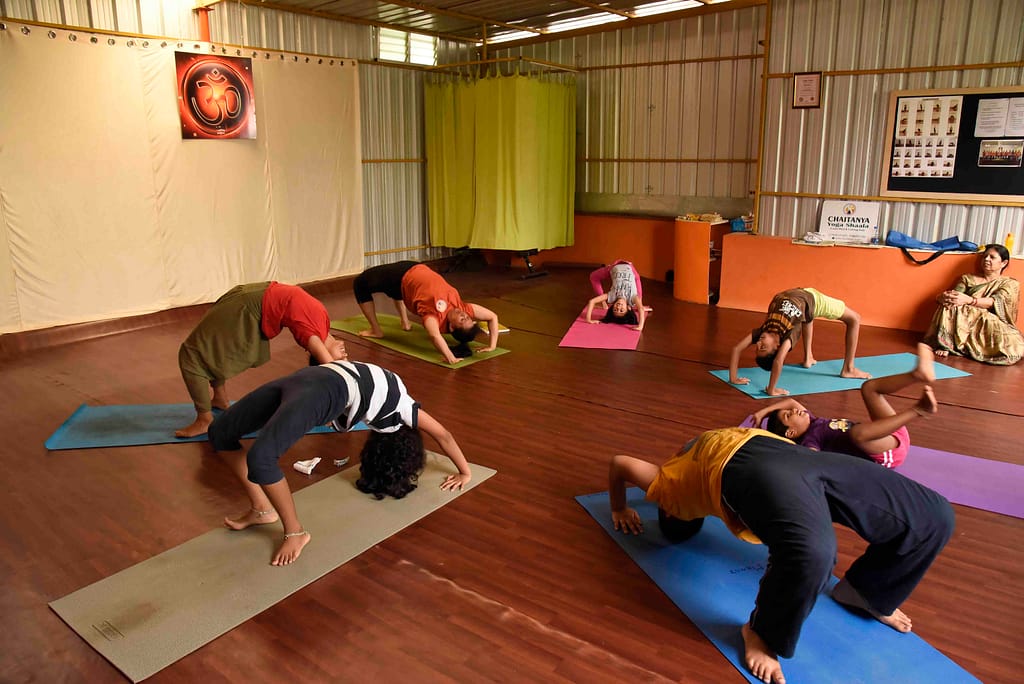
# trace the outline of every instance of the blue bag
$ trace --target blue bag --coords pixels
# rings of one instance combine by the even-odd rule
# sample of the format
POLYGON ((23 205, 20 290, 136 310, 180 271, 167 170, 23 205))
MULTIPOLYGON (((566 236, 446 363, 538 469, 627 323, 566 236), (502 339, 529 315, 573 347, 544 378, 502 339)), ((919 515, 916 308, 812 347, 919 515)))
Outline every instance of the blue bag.
POLYGON ((908 259, 917 264, 922 265, 930 262, 949 251, 960 251, 975 252, 979 250, 976 243, 960 240, 958 236, 950 237, 931 243, 926 243, 899 231, 889 230, 886 239, 886 245, 900 248, 908 259), (908 250, 910 249, 929 250, 937 252, 922 260, 916 259, 908 250))

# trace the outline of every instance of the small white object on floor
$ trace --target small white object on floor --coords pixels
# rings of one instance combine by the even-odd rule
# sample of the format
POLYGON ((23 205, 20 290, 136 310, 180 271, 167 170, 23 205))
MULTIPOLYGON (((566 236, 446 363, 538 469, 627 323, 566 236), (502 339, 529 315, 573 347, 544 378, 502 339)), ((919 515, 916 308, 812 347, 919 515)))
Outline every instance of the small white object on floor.
POLYGON ((315 467, 322 459, 318 457, 305 461, 298 461, 293 464, 294 469, 309 476, 315 467))
POLYGON ((334 459, 333 463, 337 467, 341 467, 345 465, 349 462, 349 457, 345 457, 340 459, 334 459))

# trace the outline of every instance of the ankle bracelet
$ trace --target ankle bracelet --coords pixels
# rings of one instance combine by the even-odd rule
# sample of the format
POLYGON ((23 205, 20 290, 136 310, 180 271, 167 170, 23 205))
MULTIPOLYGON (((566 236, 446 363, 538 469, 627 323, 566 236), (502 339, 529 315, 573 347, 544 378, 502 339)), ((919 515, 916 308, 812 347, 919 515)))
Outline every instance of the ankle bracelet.
POLYGON ((284 539, 286 540, 290 538, 308 535, 309 533, 304 530, 300 530, 302 531, 288 533, 284 533, 284 539))
POLYGON ((259 510, 252 506, 252 512, 256 514, 257 517, 261 517, 265 515, 268 515, 274 511, 271 510, 259 510))

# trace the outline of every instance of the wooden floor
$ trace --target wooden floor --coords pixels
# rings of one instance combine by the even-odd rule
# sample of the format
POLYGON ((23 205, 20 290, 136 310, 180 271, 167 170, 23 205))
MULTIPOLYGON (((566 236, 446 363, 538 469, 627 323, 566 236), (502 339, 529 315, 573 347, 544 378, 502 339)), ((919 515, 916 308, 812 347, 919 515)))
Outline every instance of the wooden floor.
MULTIPOLYGON (((450 274, 466 299, 491 307, 513 331, 501 340, 513 353, 456 371, 428 364, 346 337, 351 359, 374 362, 397 371, 423 406, 452 430, 470 460, 498 470, 488 482, 154 676, 152 682, 403 681, 604 682, 647 681, 742 682, 738 673, 574 501, 574 495, 605 490, 608 457, 621 452, 662 460, 700 430, 737 424, 759 404, 707 373, 727 365, 730 346, 762 320, 758 314, 676 302, 665 283, 645 282, 645 301, 656 308, 636 353, 557 348, 559 340, 590 294, 586 271, 566 268, 543 278, 521 281, 513 270, 450 274)), ((119 682, 125 679, 48 609, 47 603, 217 527, 222 517, 248 506, 227 470, 203 443, 47 452, 43 441, 80 405, 186 402, 176 363, 178 346, 202 313, 195 307, 155 327, 13 354, 0 361, 3 504, 0 508, 0 634, 0 682, 119 682)), ((985 682, 1019 682, 1024 640, 1024 520, 957 506, 956 534, 905 607, 919 635, 985 682)), ((1024 465, 1024 365, 999 369, 956 359, 948 362, 974 375, 936 383, 941 414, 910 427, 916 444, 1024 465)), ((286 333, 273 341, 273 360, 228 383, 233 397, 304 365, 304 356, 286 333)), ((306 437, 284 459, 357 456, 365 433, 306 437)), ((913 350, 914 334, 866 327, 861 333, 861 356, 913 350)), ((805 397, 817 414, 865 418, 858 392, 805 397)), ((841 357, 842 326, 816 325, 815 350, 819 359, 841 357)), ((358 313, 350 292, 322 296, 334 318, 358 313)), ((864 546, 852 534, 840 529, 839 575, 864 546)), ((295 491, 335 472, 322 466, 311 478, 284 468, 295 491)))

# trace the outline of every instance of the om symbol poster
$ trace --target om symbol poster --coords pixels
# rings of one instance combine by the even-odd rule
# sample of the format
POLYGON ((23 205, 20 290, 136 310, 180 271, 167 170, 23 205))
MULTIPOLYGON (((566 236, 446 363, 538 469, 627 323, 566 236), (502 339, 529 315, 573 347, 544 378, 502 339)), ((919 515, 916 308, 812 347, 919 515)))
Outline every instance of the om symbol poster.
POLYGON ((256 118, 251 58, 246 58, 175 52, 178 102, 183 139, 256 139, 256 118))

